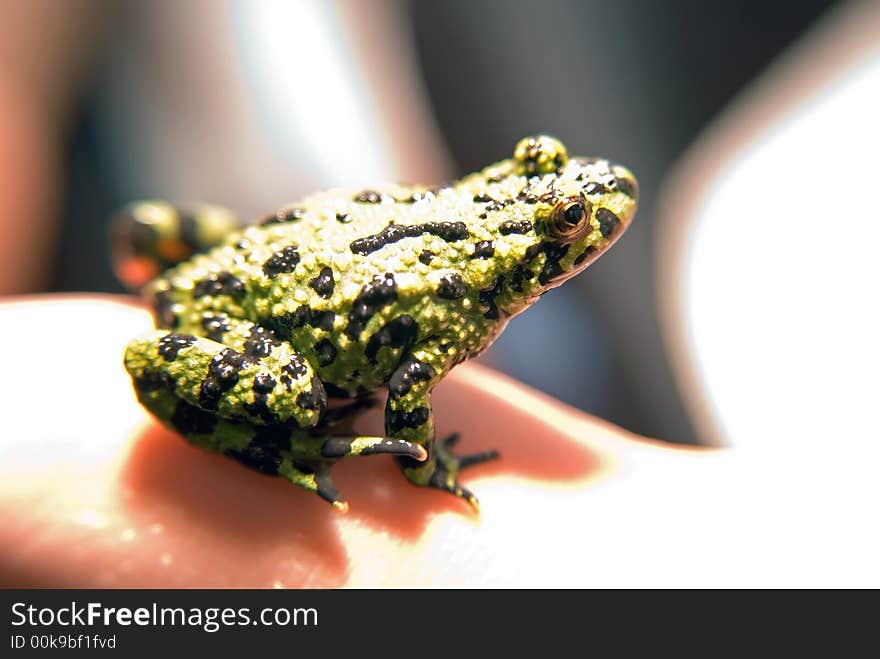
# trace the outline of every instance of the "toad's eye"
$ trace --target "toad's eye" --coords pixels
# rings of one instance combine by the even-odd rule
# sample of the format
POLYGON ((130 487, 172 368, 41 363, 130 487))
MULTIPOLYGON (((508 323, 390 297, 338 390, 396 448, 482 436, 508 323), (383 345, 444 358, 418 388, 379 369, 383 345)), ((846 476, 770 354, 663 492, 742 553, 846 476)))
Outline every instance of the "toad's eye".
POLYGON ((560 168, 565 166, 569 159, 566 148, 560 141, 552 137, 543 135, 524 138, 516 146, 514 152, 514 161, 520 174, 528 176, 543 175, 555 172, 560 168))
POLYGON ((548 233, 555 239, 563 243, 570 243, 585 235, 590 229, 589 219, 591 212, 591 204, 580 194, 579 196, 567 197, 555 206, 551 213, 548 224, 548 233))

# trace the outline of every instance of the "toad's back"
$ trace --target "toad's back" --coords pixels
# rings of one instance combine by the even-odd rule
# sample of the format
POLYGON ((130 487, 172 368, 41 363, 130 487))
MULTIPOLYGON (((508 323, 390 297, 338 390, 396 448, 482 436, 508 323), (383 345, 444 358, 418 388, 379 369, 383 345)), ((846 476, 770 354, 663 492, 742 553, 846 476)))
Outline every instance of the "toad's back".
POLYGON ((491 231, 478 216, 486 214, 486 201, 476 201, 470 186, 435 189, 389 186, 378 190, 332 191, 313 196, 297 206, 283 209, 257 225, 229 235, 223 244, 171 270, 151 285, 159 317, 169 328, 200 335, 220 315, 249 320, 296 346, 316 367, 321 378, 335 393, 351 395, 378 387, 388 379, 403 350, 426 337, 448 333, 450 355, 459 361, 478 348, 485 333, 474 331, 473 321, 489 322, 480 311, 479 292, 492 285, 496 269, 491 262, 497 231, 491 231))

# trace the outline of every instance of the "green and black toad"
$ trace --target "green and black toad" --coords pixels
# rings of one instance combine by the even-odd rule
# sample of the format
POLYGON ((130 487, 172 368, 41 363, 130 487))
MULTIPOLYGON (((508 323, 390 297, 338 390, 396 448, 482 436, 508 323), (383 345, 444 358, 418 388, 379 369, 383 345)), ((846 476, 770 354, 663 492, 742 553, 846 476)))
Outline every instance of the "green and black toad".
POLYGON ((495 451, 456 457, 449 440, 435 442, 430 392, 453 367, 488 348, 512 317, 526 309, 543 293, 585 269, 619 238, 636 212, 637 185, 630 171, 605 159, 569 157, 562 143, 541 135, 520 141, 513 156, 442 188, 390 185, 364 190, 323 192, 275 212, 258 225, 238 229, 227 211, 209 206, 190 214, 162 202, 139 202, 128 207, 116 227, 128 252, 117 258, 117 272, 132 285, 159 274, 146 287, 159 329, 128 344, 124 358, 139 400, 153 415, 194 444, 228 456, 262 472, 283 477, 346 511, 348 504, 330 480, 330 467, 344 456, 394 454, 406 478, 416 485, 442 489, 477 505, 476 497, 458 481, 461 468, 495 457, 495 451), (350 431, 351 420, 386 387, 385 436, 358 436, 350 431))

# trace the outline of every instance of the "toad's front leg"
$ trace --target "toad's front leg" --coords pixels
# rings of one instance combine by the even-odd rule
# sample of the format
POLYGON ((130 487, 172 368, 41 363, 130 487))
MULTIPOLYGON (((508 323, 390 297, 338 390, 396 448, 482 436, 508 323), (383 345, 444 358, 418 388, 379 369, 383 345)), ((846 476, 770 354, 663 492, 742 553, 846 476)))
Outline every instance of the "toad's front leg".
POLYGON ((424 446, 428 454, 428 460, 420 461, 404 456, 396 457, 405 476, 416 485, 444 490, 468 501, 474 509, 479 510, 478 499, 458 482, 459 471, 466 467, 499 457, 497 451, 488 451, 471 455, 455 456, 450 449, 459 436, 456 434, 437 443, 434 438, 434 423, 431 405, 431 390, 450 369, 444 354, 437 344, 429 343, 417 347, 403 358, 389 380, 388 387, 389 394, 385 414, 385 430, 389 438, 411 442, 424 446))

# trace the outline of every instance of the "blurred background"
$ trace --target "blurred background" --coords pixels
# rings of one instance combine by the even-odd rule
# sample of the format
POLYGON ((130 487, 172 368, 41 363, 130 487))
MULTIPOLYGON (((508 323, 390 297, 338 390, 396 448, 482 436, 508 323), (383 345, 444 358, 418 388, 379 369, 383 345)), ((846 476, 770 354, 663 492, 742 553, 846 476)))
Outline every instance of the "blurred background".
POLYGON ((831 1, 706 3, 690 0, 669 2, 560 0, 539 2, 482 0, 338 2, 261 0, 121 1, 79 0, 3 1, 0 5, 0 288, 6 294, 45 291, 122 291, 111 272, 105 222, 112 211, 133 199, 158 197, 180 202, 203 200, 231 207, 247 222, 316 189, 393 180, 433 182, 451 179, 511 154, 517 139, 536 132, 554 133, 577 155, 606 155, 628 165, 640 179, 641 195, 638 219, 614 252, 512 323, 484 360, 555 397, 643 434, 681 443, 700 443, 681 403, 660 335, 653 277, 657 233, 655 205, 671 166, 705 126, 775 59, 833 7, 831 1))

